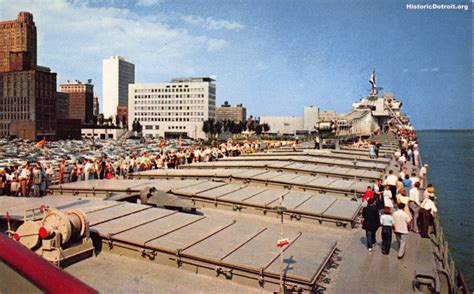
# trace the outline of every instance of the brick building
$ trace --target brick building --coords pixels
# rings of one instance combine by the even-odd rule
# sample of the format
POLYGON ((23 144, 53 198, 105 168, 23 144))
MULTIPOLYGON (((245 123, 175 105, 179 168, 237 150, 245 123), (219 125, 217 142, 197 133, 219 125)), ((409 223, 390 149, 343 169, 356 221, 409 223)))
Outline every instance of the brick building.
POLYGON ((216 120, 221 121, 223 121, 227 120, 237 122, 245 122, 246 120, 246 108, 241 105, 243 104, 239 104, 235 106, 231 106, 228 102, 229 101, 225 101, 224 104, 216 109, 216 120))
POLYGON ((37 38, 36 27, 31 13, 23 12, 19 12, 16 20, 4 21, 0 22, 0 72, 4 72, 30 70, 35 70, 37 63, 37 38))
POLYGON ((51 138, 55 138, 56 112, 56 73, 52 73, 48 68, 40 67, 35 70, 19 71, 0 73, 0 136, 14 135, 15 136, 33 140, 44 137, 51 138), (33 128, 32 130, 24 131, 25 126, 33 128), (22 122, 18 126, 17 122, 22 122), (23 135, 28 133, 28 137, 23 135))
POLYGON ((31 13, 20 12, 16 20, 0 22, 0 136, 12 135, 28 139, 35 140, 45 137, 49 139, 54 139, 56 134, 56 73, 51 72, 49 68, 37 65, 37 42, 36 27, 31 13))
POLYGON ((80 119, 83 124, 92 122, 93 114, 93 98, 94 100, 93 86, 92 84, 86 83, 77 82, 75 83, 64 84, 60 85, 60 91, 64 92, 69 94, 69 118, 74 119, 80 119))
POLYGON ((126 106, 117 106, 117 114, 119 121, 121 121, 124 126, 127 127, 128 125, 128 107, 126 106))

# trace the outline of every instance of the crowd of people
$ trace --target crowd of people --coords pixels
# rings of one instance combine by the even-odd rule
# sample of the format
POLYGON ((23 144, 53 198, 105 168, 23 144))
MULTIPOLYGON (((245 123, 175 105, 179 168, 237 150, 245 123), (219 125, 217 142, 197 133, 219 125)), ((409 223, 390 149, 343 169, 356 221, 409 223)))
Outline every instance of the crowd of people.
POLYGON ((38 197, 44 195, 47 188, 51 184, 55 177, 55 173, 51 165, 52 164, 42 164, 38 162, 33 164, 27 163, 20 165, 16 165, 0 170, 0 196, 4 195, 13 196, 25 196, 38 197))
POLYGON ((434 217, 437 211, 434 185, 426 184, 427 164, 420 167, 420 160, 416 138, 416 134, 412 131, 400 131, 398 135, 400 139, 400 149, 395 155, 399 169, 396 174, 394 170, 389 170, 384 180, 378 179, 373 186, 368 186, 362 199, 365 204, 362 213, 362 226, 366 233, 368 251, 371 253, 376 242, 376 233, 381 227, 381 250, 383 254, 388 255, 390 251, 392 242, 392 237, 394 233, 399 247, 398 256, 399 260, 404 257, 409 234, 410 231, 420 234, 422 238, 429 238, 429 230, 433 225, 434 217), (399 160, 405 156, 405 160, 399 160))
MULTIPOLYGON (((368 186, 362 200, 366 205, 362 212, 362 218, 363 228, 366 232, 368 252, 371 252, 376 242, 376 232, 381 228, 381 245, 382 253, 388 255, 391 249, 392 237, 394 233, 399 245, 398 258, 403 258, 410 231, 418 233, 424 238, 429 238, 429 229, 433 222, 433 218, 437 211, 435 200, 435 190, 432 184, 426 184, 427 164, 420 167, 420 159, 415 131, 400 130, 398 134, 400 149, 396 151, 394 155, 397 162, 397 172, 391 169, 383 180, 378 178, 373 186, 368 186)), ((105 157, 96 159, 86 158, 70 162, 64 159, 59 163, 57 168, 50 163, 26 163, 0 170, 0 195, 35 197, 45 195, 47 187, 53 184, 101 179, 126 178, 129 173, 158 169, 175 169, 182 165, 198 162, 205 162, 214 161, 220 158, 238 156, 244 153, 254 152, 260 147, 256 144, 237 144, 225 143, 214 147, 187 148, 151 153, 144 151, 140 153, 128 154, 114 160, 105 157)), ((374 142, 369 142, 370 158, 378 158, 378 150, 380 146, 374 142)))
POLYGON ((0 170, 0 195, 32 197, 38 197, 44 195, 48 186, 57 183, 63 183, 101 179, 126 178, 129 173, 158 169, 175 169, 182 165, 198 162, 205 162, 214 161, 220 158, 238 156, 244 153, 252 153, 259 149, 258 143, 246 143, 242 145, 238 144, 226 143, 211 147, 186 148, 164 151, 157 153, 144 152, 133 154, 125 155, 116 160, 104 157, 95 159, 88 158, 72 161, 63 159, 58 164, 44 163, 25 163, 21 165, 16 165, 0 170))

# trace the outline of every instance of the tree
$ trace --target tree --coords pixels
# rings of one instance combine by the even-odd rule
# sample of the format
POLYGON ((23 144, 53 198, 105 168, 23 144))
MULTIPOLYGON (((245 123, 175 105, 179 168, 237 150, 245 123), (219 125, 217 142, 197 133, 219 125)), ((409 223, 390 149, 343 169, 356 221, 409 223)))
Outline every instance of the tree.
POLYGON ((266 132, 270 131, 270 125, 269 127, 268 123, 264 123, 263 125, 262 123, 263 129, 263 131, 266 132))
POLYGON ((237 134, 238 134, 245 130, 245 123, 243 121, 239 122, 239 123, 235 125, 234 133, 237 134))
POLYGON ((142 131, 142 127, 138 119, 135 119, 132 124, 132 131, 139 133, 142 131))
POLYGON ((122 120, 123 128, 128 128, 127 120, 127 116, 125 114, 122 116, 122 120))
POLYGON ((222 130, 223 126, 222 122, 218 121, 217 120, 214 124, 214 126, 213 130, 212 135, 220 135, 218 134, 222 133, 222 130))
POLYGON ((259 124, 257 124, 255 128, 255 131, 257 135, 261 135, 263 131, 263 125, 259 124))
POLYGON ((209 119, 203 122, 203 124, 202 131, 207 134, 206 135, 210 134, 212 129, 213 129, 214 120, 213 119, 209 119))

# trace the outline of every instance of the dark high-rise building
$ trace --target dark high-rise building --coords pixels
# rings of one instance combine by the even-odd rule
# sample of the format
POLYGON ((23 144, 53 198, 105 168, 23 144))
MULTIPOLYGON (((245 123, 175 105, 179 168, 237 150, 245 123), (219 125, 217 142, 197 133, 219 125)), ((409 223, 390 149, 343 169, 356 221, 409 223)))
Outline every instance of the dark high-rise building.
POLYGON ((93 101, 93 116, 97 116, 96 117, 99 115, 99 98, 96 96, 94 96, 93 101))
POLYGON ((38 66, 36 70, 8 72, 4 73, 0 73, 0 136, 12 135, 23 138, 34 140, 45 137, 50 138, 55 138, 56 114, 56 73, 52 73, 49 68, 41 67, 38 66))
POLYGON ((80 119, 82 123, 91 123, 93 115, 93 100, 94 96, 93 89, 93 85, 87 83, 75 82, 77 83, 64 84, 60 85, 60 91, 64 92, 69 94, 69 118, 74 119, 80 119))
POLYGON ((56 132, 56 73, 51 72, 49 68, 37 65, 37 38, 36 27, 31 13, 25 12, 20 12, 16 20, 0 22, 0 136, 14 135, 23 138, 34 140, 45 137, 49 139, 55 138, 56 132))
POLYGON ((37 63, 37 36, 35 23, 34 23, 32 14, 27 12, 19 12, 16 20, 4 21, 0 21, 0 72, 20 71, 29 70, 35 70, 37 63))
POLYGON ((56 115, 58 119, 68 119, 69 117, 69 93, 60 92, 56 92, 56 106, 57 112, 56 110, 56 115))

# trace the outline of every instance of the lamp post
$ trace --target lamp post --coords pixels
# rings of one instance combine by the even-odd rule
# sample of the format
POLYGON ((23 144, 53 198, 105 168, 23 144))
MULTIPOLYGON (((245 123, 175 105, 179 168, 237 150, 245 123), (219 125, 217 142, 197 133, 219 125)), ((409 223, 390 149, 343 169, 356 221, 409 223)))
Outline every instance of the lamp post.
POLYGON ((274 208, 280 216, 281 225, 280 228, 280 240, 278 240, 277 245, 280 249, 280 293, 284 293, 284 284, 283 280, 284 270, 284 261, 283 254, 284 252, 283 247, 289 244, 289 240, 284 238, 284 229, 283 225, 284 213, 288 209, 283 205, 284 200, 284 196, 282 195, 281 194, 279 201, 279 205, 275 207, 274 208))

